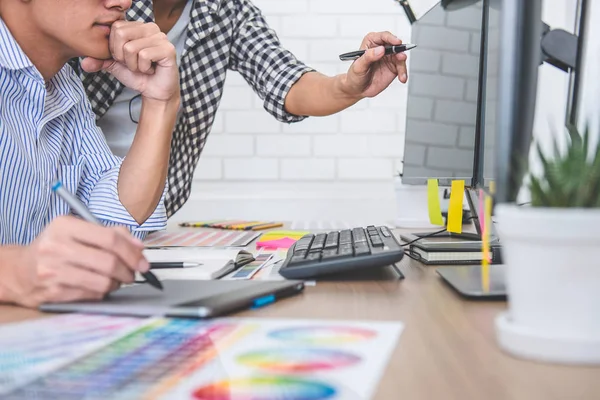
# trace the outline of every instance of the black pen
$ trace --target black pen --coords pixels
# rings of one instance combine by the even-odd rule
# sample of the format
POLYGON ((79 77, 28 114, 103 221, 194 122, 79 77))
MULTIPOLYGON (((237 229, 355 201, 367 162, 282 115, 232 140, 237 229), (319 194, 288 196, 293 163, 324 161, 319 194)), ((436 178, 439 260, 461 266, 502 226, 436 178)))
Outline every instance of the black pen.
MULTIPOLYGON (((52 189, 59 196, 78 214, 86 221, 98 225, 102 225, 88 209, 71 193, 63 187, 61 182, 58 181, 53 184, 52 189)), ((161 290, 163 289, 162 284, 152 272, 149 271, 141 273, 148 283, 154 287, 161 290)))
POLYGON ((153 269, 159 269, 182 268, 190 268, 197 267, 202 265, 201 263, 191 262, 150 262, 150 268, 153 269))
MULTIPOLYGON (((385 50, 385 55, 397 54, 414 48, 418 45, 412 44, 403 44, 401 45, 392 45, 384 46, 385 50)), ((339 57, 341 61, 355 60, 364 54, 366 50, 360 50, 341 54, 339 57)))

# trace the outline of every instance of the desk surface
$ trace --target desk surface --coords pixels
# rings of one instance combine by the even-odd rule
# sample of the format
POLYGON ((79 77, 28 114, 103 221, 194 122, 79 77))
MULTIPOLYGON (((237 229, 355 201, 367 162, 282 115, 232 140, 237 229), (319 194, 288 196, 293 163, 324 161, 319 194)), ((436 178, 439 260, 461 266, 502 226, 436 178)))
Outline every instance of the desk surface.
MULTIPOLYGON (((307 287, 302 295, 287 299, 260 310, 242 313, 238 316, 265 317, 382 320, 398 320, 405 323, 406 327, 389 362, 374 399, 388 400, 397 399, 503 399, 531 400, 536 399, 600 399, 600 368, 572 367, 537 363, 515 359, 501 352, 495 341, 493 324, 495 316, 507 307, 505 302, 464 301, 439 280, 434 267, 426 267, 406 257, 399 265, 407 279, 342 282, 319 282, 313 287, 307 287)), ((29 319, 43 316, 39 312, 13 307, 0 307, 0 323, 29 319)))

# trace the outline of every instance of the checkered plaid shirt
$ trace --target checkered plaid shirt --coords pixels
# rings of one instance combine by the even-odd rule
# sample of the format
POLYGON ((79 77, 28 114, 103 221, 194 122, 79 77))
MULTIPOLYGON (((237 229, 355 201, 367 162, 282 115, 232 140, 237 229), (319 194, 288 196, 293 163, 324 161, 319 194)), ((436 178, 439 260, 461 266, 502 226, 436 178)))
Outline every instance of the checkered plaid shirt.
MULTIPOLYGON (((227 70, 238 71, 264 101, 264 108, 280 121, 289 123, 299 121, 305 118, 287 113, 284 108, 284 99, 292 85, 305 73, 313 70, 297 60, 294 55, 282 47, 274 31, 270 29, 259 9, 249 0, 193 0, 186 41, 180 64, 180 75, 182 114, 173 133, 168 178, 168 191, 164 200, 168 216, 174 214, 189 198, 194 171, 212 126, 222 94, 227 70)), ((87 74, 79 68, 78 60, 72 60, 72 65, 81 78, 95 113, 98 119, 103 116, 123 89, 123 85, 108 73, 87 74)), ((154 19, 151 0, 135 0, 126 15, 128 20, 140 20, 151 23, 154 19)))

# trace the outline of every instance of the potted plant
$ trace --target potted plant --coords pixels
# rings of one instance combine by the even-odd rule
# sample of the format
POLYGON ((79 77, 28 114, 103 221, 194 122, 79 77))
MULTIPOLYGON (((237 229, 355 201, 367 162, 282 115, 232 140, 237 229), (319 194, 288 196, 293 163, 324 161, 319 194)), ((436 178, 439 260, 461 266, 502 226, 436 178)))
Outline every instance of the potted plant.
POLYGON ((569 139, 565 150, 561 152, 555 140, 553 157, 548 159, 538 144, 537 149, 543 172, 537 176, 527 173, 532 204, 520 207, 510 204, 499 204, 495 211, 497 226, 503 248, 503 256, 506 267, 506 280, 509 310, 496 319, 496 332, 500 347, 516 356, 543 361, 582 364, 600 364, 600 143, 591 146, 588 128, 582 136, 575 127, 568 127, 569 139))

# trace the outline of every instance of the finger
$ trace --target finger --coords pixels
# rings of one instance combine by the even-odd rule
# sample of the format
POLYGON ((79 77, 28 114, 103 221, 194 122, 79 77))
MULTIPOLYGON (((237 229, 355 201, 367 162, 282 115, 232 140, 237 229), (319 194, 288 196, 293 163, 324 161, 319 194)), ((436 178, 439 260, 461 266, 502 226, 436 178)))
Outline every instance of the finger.
POLYGON ((70 302, 86 300, 101 300, 104 296, 104 294, 79 288, 60 285, 56 285, 45 289, 41 296, 42 300, 38 303, 53 303, 70 302))
MULTIPOLYGON (((78 243, 68 243, 65 247, 64 251, 68 264, 83 270, 88 271, 94 274, 98 274, 110 280, 114 280, 125 283, 133 283, 135 275, 134 271, 126 266, 122 260, 114 253, 101 250, 97 248, 88 246, 78 243)), ((86 288, 93 289, 87 285, 86 288)))
POLYGON ((87 57, 82 60, 80 65, 85 72, 92 73, 97 72, 108 67, 112 63, 114 63, 114 60, 101 60, 90 57, 87 57))
POLYGON ((124 62, 124 46, 127 42, 151 36, 160 32, 160 30, 156 24, 152 23, 148 23, 125 21, 116 21, 111 28, 111 33, 109 37, 109 48, 114 59, 120 62, 124 62))
POLYGON ((139 265, 143 261, 147 264, 142 254, 142 250, 144 246, 138 239, 132 237, 130 233, 123 227, 117 228, 108 228, 89 223, 76 218, 66 218, 57 220, 56 229, 61 231, 63 235, 79 243, 97 248, 106 252, 112 253, 119 257, 126 266, 130 269, 145 272, 147 269, 147 265, 139 265))
POLYGON ((373 33, 369 39, 373 45, 372 47, 376 45, 384 45, 388 44, 393 45, 398 45, 402 44, 402 40, 388 31, 382 32, 373 33))
POLYGON ((59 285, 94 293, 102 295, 108 292, 112 286, 112 279, 108 276, 83 268, 78 265, 74 265, 70 263, 63 263, 60 265, 54 266, 54 274, 46 283, 46 285, 51 286, 59 285))
POLYGON ((132 236, 132 235, 125 227, 116 227, 110 229, 116 233, 115 244, 112 249, 115 254, 133 271, 145 272, 149 269, 150 265, 143 255, 144 244, 138 239, 132 236))
POLYGON ((383 32, 373 32, 366 35, 361 46, 361 49, 371 48, 382 45, 398 45, 402 44, 402 40, 388 31, 383 32))
POLYGON ((408 78, 407 75, 407 69, 406 62, 407 56, 403 53, 398 53, 400 54, 396 54, 396 66, 398 74, 398 78, 402 83, 406 83, 408 78))
POLYGON ((359 58, 353 63, 352 68, 356 74, 361 75, 365 75, 369 70, 371 64, 380 60, 384 57, 385 50, 383 46, 379 46, 368 50, 359 58))
POLYGON ((154 70, 154 64, 166 66, 163 62, 170 63, 174 59, 173 57, 175 50, 173 46, 170 42, 163 42, 158 46, 147 48, 140 50, 138 60, 140 72, 147 73, 152 73, 154 70))
MULTIPOLYGON (((166 36, 161 32, 151 36, 138 39, 127 42, 123 47, 124 51, 125 62, 130 71, 138 72, 139 52, 144 49, 163 45, 163 44, 168 42, 166 36)), ((146 70, 140 72, 148 72, 148 68, 146 70)))

